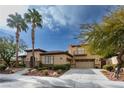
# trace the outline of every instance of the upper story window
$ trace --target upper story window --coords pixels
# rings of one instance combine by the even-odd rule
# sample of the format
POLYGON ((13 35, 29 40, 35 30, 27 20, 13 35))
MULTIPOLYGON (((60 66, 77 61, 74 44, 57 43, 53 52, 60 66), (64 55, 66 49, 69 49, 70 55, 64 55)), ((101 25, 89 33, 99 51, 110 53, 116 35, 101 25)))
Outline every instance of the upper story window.
POLYGON ((75 54, 85 54, 85 49, 83 48, 77 48, 77 51, 76 49, 75 54))

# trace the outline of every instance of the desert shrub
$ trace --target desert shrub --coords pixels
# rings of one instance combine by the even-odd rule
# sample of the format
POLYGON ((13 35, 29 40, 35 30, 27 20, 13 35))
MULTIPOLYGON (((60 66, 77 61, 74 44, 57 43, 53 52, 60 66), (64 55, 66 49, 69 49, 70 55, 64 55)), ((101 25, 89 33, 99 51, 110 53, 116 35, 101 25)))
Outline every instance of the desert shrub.
POLYGON ((37 68, 37 70, 47 70, 49 68, 47 67, 41 67, 37 68))
POLYGON ((26 65, 21 62, 19 63, 19 67, 26 67, 26 65))
POLYGON ((53 64, 43 64, 42 67, 47 67, 48 69, 52 69, 53 68, 53 64))
POLYGON ((41 63, 39 63, 39 68, 42 68, 43 66, 43 64, 41 63))
POLYGON ((61 74, 63 72, 60 68, 57 72, 59 74, 61 74))
POLYGON ((71 64, 64 64, 67 66, 67 70, 69 70, 71 66, 71 64))
POLYGON ((0 64, 0 71, 4 71, 6 69, 6 65, 2 64, 0 64))
POLYGON ((53 68, 55 70, 57 70, 61 69, 62 70, 66 70, 70 69, 70 65, 66 64, 62 64, 64 65, 54 65, 53 68))
POLYGON ((103 66, 103 69, 105 69, 109 71, 110 71, 114 70, 116 65, 111 64, 107 64, 103 66))
POLYGON ((60 70, 58 69, 65 70, 66 70, 67 67, 64 65, 54 65, 53 69, 56 70, 60 70))
POLYGON ((122 63, 121 67, 124 68, 124 63, 122 63))
POLYGON ((35 66, 32 68, 38 69, 39 67, 40 66, 35 66))
POLYGON ((43 72, 43 76, 44 74, 45 76, 49 75, 49 71, 47 70, 43 70, 42 74, 43 72))

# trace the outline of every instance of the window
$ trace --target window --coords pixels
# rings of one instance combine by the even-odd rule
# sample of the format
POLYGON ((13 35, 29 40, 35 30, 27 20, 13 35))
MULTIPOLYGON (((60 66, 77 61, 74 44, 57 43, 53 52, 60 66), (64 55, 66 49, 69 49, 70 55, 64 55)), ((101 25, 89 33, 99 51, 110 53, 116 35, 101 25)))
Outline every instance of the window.
POLYGON ((53 64, 54 62, 54 56, 45 56, 43 62, 45 64, 53 64))
POLYGON ((75 54, 85 54, 85 49, 83 48, 77 48, 77 51, 76 49, 75 54))

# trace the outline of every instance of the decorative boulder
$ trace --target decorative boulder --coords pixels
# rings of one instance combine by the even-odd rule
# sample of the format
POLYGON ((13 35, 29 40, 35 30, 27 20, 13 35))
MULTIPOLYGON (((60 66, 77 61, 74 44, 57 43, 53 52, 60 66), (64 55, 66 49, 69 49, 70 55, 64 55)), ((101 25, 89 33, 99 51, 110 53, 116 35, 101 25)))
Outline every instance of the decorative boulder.
POLYGON ((58 76, 58 73, 57 72, 53 72, 53 76, 58 76))
POLYGON ((8 71, 6 70, 10 70, 10 68, 8 66, 5 70, 8 71))
POLYGON ((33 69, 29 72, 36 72, 37 70, 38 69, 33 69))

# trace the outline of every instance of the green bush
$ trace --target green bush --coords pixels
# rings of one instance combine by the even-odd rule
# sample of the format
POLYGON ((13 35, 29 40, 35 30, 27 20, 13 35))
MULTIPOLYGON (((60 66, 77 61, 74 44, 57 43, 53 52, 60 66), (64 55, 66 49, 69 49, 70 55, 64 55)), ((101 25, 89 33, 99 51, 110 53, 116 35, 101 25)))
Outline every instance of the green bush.
POLYGON ((37 70, 45 70, 49 68, 47 67, 41 67, 37 68, 37 70))
POLYGON ((67 66, 67 70, 69 70, 71 66, 70 64, 64 64, 67 66))
POLYGON ((123 68, 124 67, 124 63, 120 66, 123 68))
POLYGON ((38 69, 39 67, 40 66, 35 66, 32 68, 38 69))
POLYGON ((38 70, 46 70, 47 69, 52 70, 50 69, 55 70, 61 70, 59 69, 64 70, 69 70, 70 68, 70 64, 66 64, 58 65, 46 65, 42 64, 42 66, 35 66, 34 68, 38 70))
POLYGON ((59 74, 61 74, 63 72, 60 68, 57 72, 59 74))
POLYGON ((70 64, 65 64, 61 65, 54 65, 53 68, 55 70, 60 70, 58 69, 65 70, 69 70, 70 68, 70 64))
POLYGON ((48 69, 53 68, 53 64, 43 64, 42 67, 47 67, 48 69))
POLYGON ((4 71, 6 69, 6 65, 2 64, 0 64, 0 71, 4 71))
POLYGON ((39 63, 39 68, 42 68, 43 66, 43 64, 41 63, 39 63))
POLYGON ((22 63, 19 63, 19 67, 26 67, 26 65, 22 63))
POLYGON ((110 71, 114 70, 116 65, 111 64, 107 64, 103 66, 103 69, 105 69, 109 71, 110 71))

